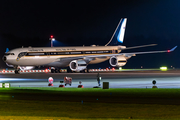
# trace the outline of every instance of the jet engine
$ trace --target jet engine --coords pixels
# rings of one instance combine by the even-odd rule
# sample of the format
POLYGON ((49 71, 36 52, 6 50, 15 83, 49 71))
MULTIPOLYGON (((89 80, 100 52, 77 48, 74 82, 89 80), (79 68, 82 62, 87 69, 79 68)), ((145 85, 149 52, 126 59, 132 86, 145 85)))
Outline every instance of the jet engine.
POLYGON ((20 66, 20 69, 23 70, 30 70, 36 67, 32 66, 20 66))
POLYGON ((78 72, 83 70, 86 69, 87 64, 86 63, 84 60, 74 60, 70 62, 69 66, 72 71, 78 71, 78 72))
POLYGON ((126 58, 123 56, 114 56, 110 58, 109 61, 110 65, 114 67, 119 67, 124 66, 127 62, 126 58))

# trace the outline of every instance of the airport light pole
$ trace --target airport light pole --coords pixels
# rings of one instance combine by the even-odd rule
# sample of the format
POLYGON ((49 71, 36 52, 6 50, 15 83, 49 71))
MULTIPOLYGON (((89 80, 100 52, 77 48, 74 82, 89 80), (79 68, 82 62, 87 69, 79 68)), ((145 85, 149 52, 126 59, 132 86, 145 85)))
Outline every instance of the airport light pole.
POLYGON ((51 39, 51 47, 53 47, 53 41, 55 41, 55 39, 52 34, 49 39, 50 41, 51 39))

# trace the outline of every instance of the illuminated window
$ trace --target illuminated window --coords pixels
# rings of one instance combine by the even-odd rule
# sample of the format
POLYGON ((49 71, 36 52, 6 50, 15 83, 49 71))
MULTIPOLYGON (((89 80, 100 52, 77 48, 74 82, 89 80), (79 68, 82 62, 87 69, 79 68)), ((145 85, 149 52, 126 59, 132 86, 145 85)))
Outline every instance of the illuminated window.
POLYGON ((28 56, 36 56, 45 55, 45 53, 28 53, 28 56))
POLYGON ((26 52, 22 52, 20 53, 19 53, 18 57, 20 58, 26 55, 28 53, 26 52))
POLYGON ((5 53, 5 55, 16 55, 13 53, 5 53))

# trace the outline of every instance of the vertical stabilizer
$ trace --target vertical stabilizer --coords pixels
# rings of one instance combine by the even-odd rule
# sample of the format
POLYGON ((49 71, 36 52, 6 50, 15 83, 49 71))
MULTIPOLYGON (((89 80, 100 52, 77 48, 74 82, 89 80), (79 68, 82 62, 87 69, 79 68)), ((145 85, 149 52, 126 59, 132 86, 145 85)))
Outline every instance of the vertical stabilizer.
POLYGON ((119 22, 110 40, 105 46, 109 45, 112 41, 115 35, 115 38, 118 38, 115 40, 121 43, 123 43, 125 31, 126 26, 127 18, 122 18, 119 22))
POLYGON ((121 27, 119 33, 117 37, 117 40, 122 43, 123 43, 125 31, 127 19, 128 18, 124 18, 122 22, 121 27))
POLYGON ((6 48, 6 52, 10 51, 9 50, 9 48, 6 48))

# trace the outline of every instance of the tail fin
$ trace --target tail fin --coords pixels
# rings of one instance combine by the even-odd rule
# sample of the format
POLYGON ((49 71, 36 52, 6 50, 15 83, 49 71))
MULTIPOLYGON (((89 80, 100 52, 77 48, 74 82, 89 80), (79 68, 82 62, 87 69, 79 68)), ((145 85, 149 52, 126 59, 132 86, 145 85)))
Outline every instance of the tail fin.
POLYGON ((9 50, 9 48, 6 48, 6 52, 10 51, 9 50))
POLYGON ((116 37, 117 35, 117 41, 123 43, 125 31, 126 26, 127 18, 122 18, 118 24, 115 31, 114 32, 110 40, 105 46, 109 45, 109 42, 110 44, 113 39, 115 34, 116 37), (119 28, 119 26, 120 26, 120 27, 119 28))
POLYGON ((122 21, 121 27, 118 35, 117 40, 122 43, 123 43, 124 38, 125 30, 127 19, 128 18, 124 18, 122 21))

